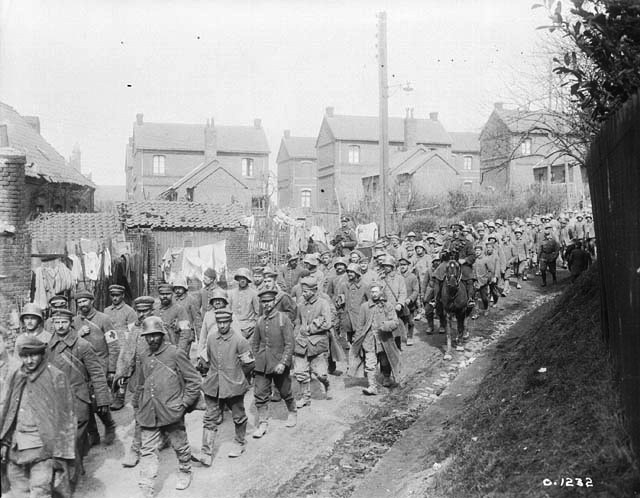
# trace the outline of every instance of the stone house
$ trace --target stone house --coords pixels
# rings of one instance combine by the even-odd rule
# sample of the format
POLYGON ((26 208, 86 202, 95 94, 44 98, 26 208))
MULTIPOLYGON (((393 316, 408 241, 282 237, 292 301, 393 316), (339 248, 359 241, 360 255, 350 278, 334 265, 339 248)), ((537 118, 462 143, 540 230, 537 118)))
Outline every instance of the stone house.
POLYGON ((42 212, 91 212, 94 208, 94 196, 95 186, 92 181, 80 172, 80 150, 75 148, 69 162, 42 136, 40 119, 36 116, 23 116, 10 106, 0 102, 0 147, 10 147, 23 153, 26 157, 24 198, 26 205, 24 214, 27 219, 32 219, 42 212))
MULTIPOLYGON (((320 210, 329 211, 336 211, 336 199, 343 203, 350 202, 354 203, 364 197, 362 178, 376 175, 379 171, 379 117, 336 115, 332 107, 327 107, 316 142, 318 179, 317 188, 317 202, 320 210)), ((438 119, 438 113, 430 113, 429 119, 415 119, 412 113, 403 118, 389 117, 389 132, 390 154, 393 149, 411 148, 419 145, 430 151, 439 151, 444 158, 450 159, 452 139, 438 119)))
POLYGON ((246 205, 257 207, 264 203, 266 185, 269 169, 268 161, 270 153, 265 133, 260 119, 254 120, 253 126, 229 126, 215 125, 212 119, 203 124, 155 123, 145 122, 142 114, 137 114, 132 133, 126 148, 125 169, 126 173, 127 199, 139 201, 157 198, 208 203, 234 200, 246 205))
POLYGON ((276 161, 277 165, 278 199, 278 207, 292 208, 303 213, 315 210, 317 206, 317 157, 315 145, 316 139, 312 137, 292 137, 289 130, 285 130, 280 145, 276 161))
POLYGON ((548 130, 561 133, 566 126, 558 116, 544 111, 534 111, 505 109, 502 103, 495 103, 494 109, 480 134, 481 184, 483 188, 498 191, 522 191, 534 185, 546 187, 551 190, 565 192, 571 204, 583 195, 586 181, 582 176, 580 168, 572 158, 563 153, 549 136, 548 130))

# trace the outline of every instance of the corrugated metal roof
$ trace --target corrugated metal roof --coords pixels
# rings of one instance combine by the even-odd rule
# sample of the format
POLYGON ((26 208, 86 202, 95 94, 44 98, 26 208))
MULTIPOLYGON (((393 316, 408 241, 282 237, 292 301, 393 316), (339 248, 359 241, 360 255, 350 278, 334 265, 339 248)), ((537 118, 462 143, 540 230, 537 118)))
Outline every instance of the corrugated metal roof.
MULTIPOLYGON (((204 151, 204 133, 205 125, 197 124, 159 123, 145 122, 141 125, 134 123, 133 131, 134 143, 137 149, 192 151, 204 151)), ((257 128, 253 126, 219 126, 215 126, 217 138, 217 150, 221 152, 229 152, 267 154, 270 152, 266 136, 263 128, 257 128)))
POLYGON ((94 240, 111 237, 123 230, 117 213, 98 212, 100 213, 42 213, 34 220, 27 223, 33 241, 74 240, 85 238, 94 240))
MULTIPOLYGON (((0 102, 0 125, 7 125, 8 145, 25 153, 27 162, 25 173, 29 177, 40 178, 53 183, 70 183, 95 188, 93 182, 84 176, 78 171, 66 163, 64 157, 56 151, 28 121, 9 105, 0 102)), ((34 121, 34 116, 28 118, 34 121)))
MULTIPOLYGON (((369 141, 375 142, 379 140, 379 117, 335 115, 325 117, 332 134, 336 140, 369 141)), ((417 143, 426 144, 452 144, 452 139, 439 121, 430 119, 416 119, 417 143)), ((389 122, 389 142, 404 143, 404 118, 390 117, 389 122)))
POLYGON ((178 229, 212 229, 217 230, 238 228, 244 226, 243 222, 245 215, 242 207, 238 204, 220 205, 178 201, 165 201, 156 200, 152 201, 135 201, 123 203, 118 206, 121 219, 127 228, 178 229))
POLYGON ((480 134, 472 132, 448 132, 453 141, 451 149, 453 153, 458 152, 480 152, 480 134))

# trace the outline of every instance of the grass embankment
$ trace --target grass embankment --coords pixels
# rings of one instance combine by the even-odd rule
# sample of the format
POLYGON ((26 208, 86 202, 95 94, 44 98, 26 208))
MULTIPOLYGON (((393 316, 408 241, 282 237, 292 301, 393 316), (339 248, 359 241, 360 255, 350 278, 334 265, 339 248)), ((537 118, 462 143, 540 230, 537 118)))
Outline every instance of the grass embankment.
POLYGON ((598 276, 596 271, 590 271, 554 301, 535 312, 540 314, 526 330, 518 330, 497 347, 492 368, 462 415, 452 420, 436 449, 440 461, 448 462, 435 477, 426 495, 457 497, 525 497, 561 496, 634 497, 639 489, 638 467, 623 425, 620 401, 606 347, 600 337, 600 309, 598 276), (593 488, 585 488, 588 477, 593 484, 593 488), (573 487, 567 486, 567 478, 573 478, 573 487))

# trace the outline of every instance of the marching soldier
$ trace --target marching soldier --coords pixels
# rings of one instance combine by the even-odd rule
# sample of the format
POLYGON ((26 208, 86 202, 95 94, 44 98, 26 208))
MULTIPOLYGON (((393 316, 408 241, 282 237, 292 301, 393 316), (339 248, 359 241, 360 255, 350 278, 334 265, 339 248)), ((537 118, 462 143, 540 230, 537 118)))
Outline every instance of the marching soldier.
POLYGON ((337 297, 342 309, 340 325, 340 335, 346 340, 348 344, 352 343, 358 320, 358 315, 362 305, 368 298, 368 289, 361 281, 361 268, 358 264, 352 263, 346 268, 347 280, 341 282, 337 289, 337 297))
POLYGON ((184 307, 177 303, 173 302, 173 288, 168 284, 162 284, 158 286, 158 290, 160 297, 160 307, 156 313, 162 320, 169 333, 170 342, 183 350, 188 356, 193 338, 192 325, 189 319, 188 314, 184 307))
MULTIPOLYGON (((188 284, 186 278, 180 276, 173 281, 172 289, 174 293, 175 302, 180 305, 186 310, 193 331, 193 335, 195 338, 195 331, 200 329, 202 321, 202 317, 200 313, 200 307, 198 304, 197 299, 189 293, 188 284)), ((187 349, 187 354, 190 352, 187 349)))
POLYGON ((357 246, 357 237, 355 231, 349 227, 349 218, 344 215, 341 219, 341 226, 336 233, 331 243, 335 248, 336 254, 340 256, 348 256, 351 251, 357 246))
POLYGON ((256 289, 250 286, 252 282, 252 278, 251 274, 247 268, 239 268, 234 275, 234 279, 237 283, 237 287, 230 290, 228 294, 229 298, 229 305, 233 313, 234 320, 238 325, 242 334, 246 339, 250 339, 254 331, 255 324, 260 312, 260 307, 256 289))
POLYGON ((199 292, 200 313, 203 318, 206 312, 211 309, 209 299, 212 292, 217 288, 219 288, 217 281, 217 275, 216 271, 212 268, 208 268, 204 271, 203 278, 203 282, 204 286, 199 292))
POLYGON ((419 283, 415 274, 409 270, 410 262, 407 258, 401 258, 399 262, 399 271, 405 282, 407 295, 404 304, 407 310, 403 319, 404 323, 407 328, 407 337, 406 342, 407 346, 413 345, 414 321, 414 317, 413 316, 418 307, 419 287, 419 283))
POLYGON ((551 232, 553 228, 552 224, 547 224, 544 229, 544 239, 540 244, 538 248, 538 258, 542 279, 542 285, 543 287, 547 285, 547 270, 552 274, 553 283, 557 283, 556 270, 556 261, 561 249, 560 245, 554 237, 553 237, 551 232))
POLYGON ((46 319, 44 323, 44 329, 51 334, 55 333, 54 332, 53 321, 52 317, 56 309, 68 309, 68 299, 63 295, 55 295, 50 298, 48 302, 49 306, 49 318, 46 319))
MULTIPOLYGON (((29 334, 34 336, 47 345, 52 338, 52 333, 44 329, 42 311, 38 305, 34 303, 26 303, 20 315, 20 320, 24 326, 24 330, 23 334, 29 334)), ((17 355, 17 349, 13 352, 17 355)))
POLYGON ((475 260, 475 253, 472 243, 463 236, 462 231, 462 225, 458 223, 451 224, 452 238, 443 246, 443 251, 447 253, 450 259, 456 259, 461 266, 461 280, 464 284, 469 297, 468 306, 473 307, 475 303, 471 296, 474 296, 473 279, 473 264, 475 260))
POLYGON ((288 256, 286 265, 281 267, 277 277, 277 283, 284 292, 290 293, 294 286, 298 283, 302 269, 302 268, 298 266, 298 256, 294 254, 288 256))

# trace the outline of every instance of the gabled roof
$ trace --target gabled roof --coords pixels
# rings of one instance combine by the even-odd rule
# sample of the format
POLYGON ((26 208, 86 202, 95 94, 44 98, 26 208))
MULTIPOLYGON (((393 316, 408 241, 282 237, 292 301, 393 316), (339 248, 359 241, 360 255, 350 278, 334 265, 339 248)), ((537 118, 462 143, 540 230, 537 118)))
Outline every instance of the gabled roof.
MULTIPOLYGON (((324 121, 335 140, 361 141, 378 142, 379 138, 379 117, 359 116, 334 115, 324 117, 324 121)), ((439 121, 430 119, 415 119, 417 131, 417 144, 437 144, 448 145, 452 143, 452 139, 439 121)), ((390 117, 389 122, 389 142, 404 143, 404 118, 390 117)))
MULTIPOLYGON (((141 124, 134 123, 133 128, 134 148, 139 149, 189 151, 204 152, 204 124, 155 123, 145 122, 141 124)), ((253 126, 221 126, 215 125, 217 140, 217 150, 221 152, 234 153, 247 153, 266 154, 270 152, 264 129, 253 126)))
POLYGON ((232 174, 225 168, 219 165, 218 160, 214 160, 207 163, 203 162, 197 166, 183 177, 177 181, 158 195, 160 197, 172 190, 192 188, 196 186, 211 175, 220 170, 224 172, 231 177, 245 189, 249 188, 245 183, 232 174))
POLYGON ((493 113, 505 124, 510 132, 515 134, 530 133, 535 133, 546 134, 546 129, 561 130, 565 130, 565 133, 569 133, 568 125, 562 115, 542 110, 523 110, 503 109, 494 109, 493 113))
POLYGON ((480 134, 472 132, 449 132, 450 135, 453 141, 451 148, 452 153, 461 152, 480 152, 480 134))
POLYGON ((123 230, 117 214, 112 212, 99 212, 97 213, 42 213, 34 220, 28 223, 28 228, 33 241, 76 240, 83 238, 95 240, 111 237, 123 230))
MULTIPOLYGON (((419 146, 402 151, 397 151, 391 155, 390 160, 389 174, 393 177, 404 174, 414 174, 417 170, 431 162, 436 161, 448 166, 456 175, 460 173, 452 166, 448 160, 437 151, 431 151, 424 147, 419 146)), ((373 174, 365 174, 362 178, 378 177, 379 173, 373 174)))
POLYGON ((216 230, 233 229, 242 227, 245 216, 241 205, 235 203, 226 205, 209 204, 179 201, 135 201, 122 203, 118 207, 120 218, 127 228, 176 229, 211 229, 216 230))
MULTIPOLYGON (((9 105, 0 102, 0 125, 7 125, 8 145, 25 153, 27 164, 25 171, 26 176, 34 178, 40 178, 48 182, 57 183, 66 183, 95 188, 93 182, 84 176, 78 171, 66 163, 64 157, 56 151, 28 121, 9 105)), ((33 122, 34 117, 26 117, 33 122)))
POLYGON ((312 137, 283 137, 281 143, 281 151, 283 146, 289 158, 294 159, 317 159, 316 144, 316 138, 312 137))

